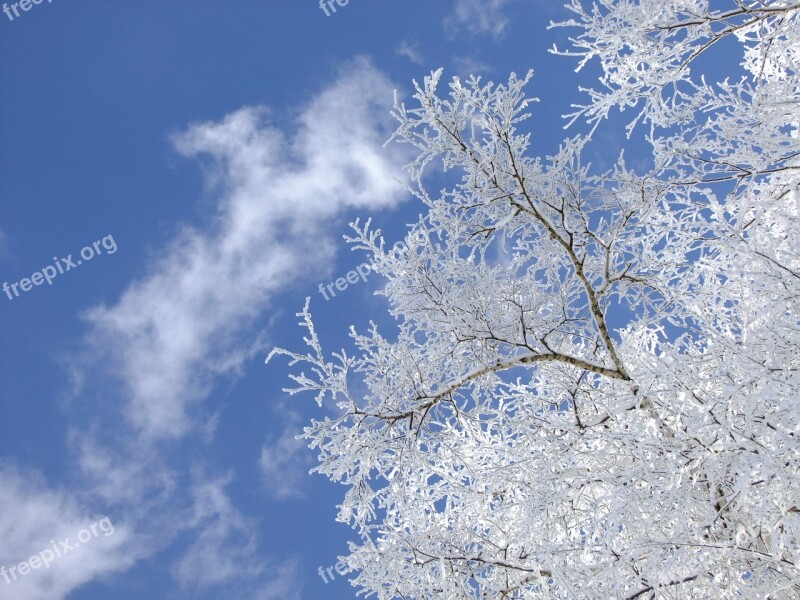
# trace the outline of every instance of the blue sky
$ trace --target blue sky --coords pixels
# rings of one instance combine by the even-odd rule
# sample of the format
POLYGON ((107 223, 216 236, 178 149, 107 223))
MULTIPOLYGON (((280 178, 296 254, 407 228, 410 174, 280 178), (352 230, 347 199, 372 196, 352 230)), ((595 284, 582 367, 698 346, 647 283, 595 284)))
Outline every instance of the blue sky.
POLYGON ((303 347, 296 316, 308 295, 324 343, 331 350, 347 343, 348 325, 387 320, 375 277, 351 285, 326 302, 317 287, 343 277, 366 257, 351 253, 342 239, 352 218, 372 216, 393 243, 422 208, 396 182, 409 155, 401 146, 382 147, 394 124, 389 116, 393 90, 408 96, 412 80, 443 66, 447 76, 475 73, 499 82, 534 67, 534 148, 545 155, 565 136, 562 117, 592 71, 573 74, 574 63, 545 52, 555 42, 565 45, 566 30, 545 30, 548 21, 566 16, 558 2, 547 0, 352 0, 327 18, 315 0, 174 1, 45 0, 11 20, 0 12, 0 281, 10 286, 0 296, 0 567, 11 568, 108 518, 86 542, 9 583, 0 575, 0 599, 211 598, 283 599, 356 597, 342 576, 325 585, 316 569, 335 565, 352 533, 334 518, 345 489, 307 473, 315 455, 293 438, 311 418, 323 414, 310 397, 286 397, 286 361, 263 364, 271 346, 303 347))

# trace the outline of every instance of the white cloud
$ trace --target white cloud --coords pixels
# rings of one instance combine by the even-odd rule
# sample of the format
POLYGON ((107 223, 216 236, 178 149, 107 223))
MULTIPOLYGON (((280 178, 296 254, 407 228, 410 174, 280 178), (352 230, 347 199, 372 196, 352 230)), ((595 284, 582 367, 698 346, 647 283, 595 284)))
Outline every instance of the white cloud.
POLYGON ((270 577, 269 582, 251 596, 255 600, 302 600, 302 575, 299 571, 298 565, 296 561, 287 561, 279 564, 269 570, 270 577))
POLYGON ((280 436, 275 440, 265 444, 262 448, 259 463, 264 479, 268 493, 274 497, 281 500, 296 497, 303 497, 308 472, 313 462, 311 454, 307 447, 307 441, 295 439, 302 431, 299 414, 293 411, 284 411, 284 420, 287 424, 280 436))
POLYGON ((0 228, 0 259, 8 256, 9 250, 8 251, 9 245, 9 239, 6 233, 0 228))
MULTIPOLYGON (((69 432, 69 442, 84 479, 83 484, 95 496, 104 502, 125 508, 127 515, 134 520, 140 520, 152 523, 154 515, 177 489, 180 478, 164 461, 164 447, 150 447, 120 430, 105 433, 115 439, 113 444, 106 439, 99 439, 99 432, 74 429, 69 432)), ((167 535, 163 528, 160 533, 167 535)))
POLYGON ((256 540, 251 532, 254 528, 232 505, 224 489, 230 482, 230 476, 213 480, 198 481, 193 487, 194 507, 188 526, 198 531, 197 537, 173 567, 173 574, 183 589, 202 589, 258 575, 265 569, 255 556, 256 540))
POLYGON ((238 371, 246 359, 263 348, 263 340, 248 329, 268 307, 270 299, 299 276, 316 276, 331 264, 336 232, 325 229, 332 219, 348 208, 375 209, 396 205, 405 195, 393 177, 400 174, 398 150, 381 147, 392 130, 387 118, 393 90, 387 79, 364 59, 358 59, 342 76, 305 107, 290 133, 270 122, 265 109, 243 108, 216 122, 197 124, 174 139, 177 149, 188 158, 208 154, 214 162, 209 179, 219 193, 216 222, 208 232, 186 226, 150 267, 146 277, 129 285, 116 305, 92 308, 86 315, 92 326, 91 344, 113 359, 112 370, 120 377, 129 400, 127 415, 138 432, 152 438, 179 437, 196 425, 190 408, 206 397, 216 378, 238 371))
POLYGON ((68 491, 48 489, 38 474, 22 472, 7 465, 0 464, 0 557, 0 566, 6 569, 0 572, 0 597, 18 600, 58 600, 67 596, 71 591, 96 578, 129 568, 142 554, 142 550, 133 540, 128 529, 112 515, 92 513, 80 507, 76 498, 68 491), (18 564, 29 559, 35 555, 50 561, 49 569, 42 566, 22 576, 18 571, 18 564), (51 561, 47 551, 56 556, 51 561), (78 536, 87 540, 82 544, 78 536), (95 525, 94 533, 89 529, 95 525))
POLYGON ((418 41, 402 40, 396 49, 396 53, 401 56, 404 56, 414 63, 420 65, 424 64, 424 58, 420 49, 418 41))
POLYGON ((448 32, 453 33, 464 30, 472 34, 489 34, 498 37, 502 35, 509 21, 502 9, 513 0, 456 0, 453 12, 445 21, 445 27, 448 32))
POLYGON ((478 76, 490 70, 489 65, 479 60, 469 56, 456 56, 454 59, 455 73, 465 80, 474 75, 478 76))
MULTIPOLYGON (((77 387, 99 386, 76 398, 68 445, 81 470, 84 495, 113 507, 137 537, 136 556, 151 556, 168 545, 189 537, 185 551, 171 571, 183 589, 221 588, 227 597, 299 599, 293 562, 272 562, 252 534, 255 525, 239 513, 224 492, 229 479, 207 480, 199 477, 191 487, 183 486, 181 443, 189 435, 209 443, 220 408, 202 405, 218 378, 238 374, 245 360, 265 347, 264 336, 254 325, 268 320, 271 300, 293 282, 304 277, 316 281, 333 267, 334 242, 342 233, 330 227, 347 210, 369 211, 392 207, 408 196, 396 179, 408 157, 396 147, 382 147, 394 127, 389 114, 394 86, 367 61, 360 58, 319 94, 300 107, 292 123, 271 123, 268 110, 258 107, 243 108, 215 122, 195 124, 173 139, 176 149, 187 158, 205 158, 208 183, 216 198, 213 218, 207 228, 185 226, 146 268, 144 277, 130 283, 116 303, 92 308, 84 314, 90 326, 86 352, 69 363, 77 387), (121 385, 102 388, 97 371, 108 371, 121 385), (91 404, 92 392, 103 391, 99 403, 91 404)), ((61 507, 58 495, 18 493, 0 503, 0 534, 36 541, 38 537, 12 526, 28 504, 40 496, 48 500, 41 513, 42 531, 62 532, 45 519, 46 514, 59 515, 68 530, 82 513, 75 506, 61 507)), ((37 596, 53 598, 86 581, 133 563, 130 547, 122 559, 115 547, 66 574, 55 593, 37 596)), ((276 442, 298 460, 283 463, 285 480, 296 484, 275 489, 283 495, 300 488, 292 473, 308 472, 295 448, 282 435, 276 442)), ((114 535, 108 540, 124 541, 126 536, 114 535)))
POLYGON ((193 591, 222 588, 226 598, 300 599, 296 564, 291 560, 280 563, 271 562, 259 557, 256 537, 252 533, 256 524, 242 516, 226 495, 225 488, 231 481, 230 476, 214 479, 198 479, 193 486, 194 504, 188 525, 199 532, 196 538, 172 568, 173 575, 184 591, 193 591))

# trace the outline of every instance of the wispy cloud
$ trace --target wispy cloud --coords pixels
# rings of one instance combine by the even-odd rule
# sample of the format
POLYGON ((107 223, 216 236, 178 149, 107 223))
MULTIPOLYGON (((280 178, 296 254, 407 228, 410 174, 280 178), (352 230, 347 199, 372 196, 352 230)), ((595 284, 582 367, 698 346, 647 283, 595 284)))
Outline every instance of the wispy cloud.
POLYGON ((490 70, 489 65, 475 58, 468 56, 456 56, 454 59, 454 64, 456 72, 459 76, 465 79, 472 75, 478 76, 490 70))
POLYGON ((264 108, 243 108, 217 122, 200 123, 174 138, 177 149, 186 157, 211 156, 213 167, 209 177, 219 194, 216 223, 207 232, 186 226, 149 268, 147 277, 132 283, 115 305, 92 308, 85 316, 92 326, 91 347, 104 349, 103 355, 114 357, 112 368, 122 382, 129 399, 127 413, 132 424, 146 437, 165 438, 183 436, 194 424, 190 408, 206 397, 218 377, 237 372, 248 357, 263 348, 263 340, 248 329, 268 307, 271 298, 302 275, 315 277, 332 262, 334 233, 325 227, 346 208, 378 209, 396 204, 405 196, 393 177, 400 173, 397 156, 381 147, 391 129, 385 118, 393 90, 388 80, 363 58, 351 65, 344 75, 307 105, 290 132, 269 121, 264 108))
POLYGON ((254 592, 252 596, 253 600, 300 600, 303 598, 302 591, 302 582, 303 578, 298 565, 296 561, 290 560, 279 564, 269 570, 270 579, 269 584, 254 592))
POLYGON ((141 555, 140 547, 133 543, 128 528, 113 515, 92 513, 81 508, 77 497, 68 491, 48 488, 40 475, 0 463, 0 553, 0 567, 6 567, 5 575, 0 577, 0 597, 22 600, 60 599, 85 583, 97 577, 128 569, 141 555), (54 558, 47 568, 41 566, 23 575, 15 571, 16 581, 9 569, 54 546, 62 554, 54 558), (100 533, 85 543, 78 541, 79 534, 107 516, 113 528, 113 534, 100 533))
POLYGON ((193 486, 194 506, 188 526, 198 532, 197 536, 173 567, 173 574, 183 589, 202 589, 257 576, 264 571, 265 565, 256 557, 257 541, 252 533, 253 525, 247 521, 231 503, 224 489, 231 480, 230 476, 211 480, 199 480, 193 486))
POLYGON ((418 65, 424 65, 424 58, 420 48, 419 42, 415 40, 402 40, 396 49, 396 53, 407 58, 412 62, 418 65))
POLYGON ((7 257, 9 252, 9 239, 6 233, 0 228, 0 259, 7 257))
POLYGON ((172 567, 172 573, 184 591, 195 592, 218 588, 224 590, 224 596, 230 598, 299 599, 301 590, 295 562, 291 560, 275 561, 264 558, 258 549, 258 541, 253 533, 257 525, 242 515, 235 507, 226 493, 226 488, 231 482, 231 477, 227 476, 210 479, 197 472, 192 490, 194 503, 186 526, 198 532, 197 536, 181 557, 172 567), (274 595, 279 590, 283 595, 274 595))
POLYGON ((461 31, 465 31, 472 34, 490 34, 496 37, 500 37, 510 21, 503 11, 504 7, 514 0, 455 0, 453 12, 445 21, 445 30, 452 34, 461 31))
MULTIPOLYGON (((203 159, 208 185, 217 202, 207 228, 185 226, 144 269, 144 276, 128 285, 117 302, 92 308, 83 314, 90 328, 86 340, 87 351, 69 364, 77 385, 68 444, 83 477, 82 503, 91 498, 115 507, 132 532, 149 543, 137 545, 137 556, 155 553, 170 544, 185 543, 181 556, 173 563, 172 574, 183 590, 221 588, 227 597, 299 599, 292 563, 273 562, 253 534, 255 524, 238 510, 225 492, 231 478, 208 478, 198 474, 188 487, 182 474, 191 462, 197 471, 206 468, 180 451, 188 444, 212 442, 215 421, 225 414, 206 400, 220 379, 239 375, 247 358, 265 347, 265 333, 256 325, 268 322, 273 298, 303 277, 316 282, 332 268, 338 231, 330 225, 348 210, 371 212, 399 204, 407 195, 396 179, 407 156, 382 146, 394 127, 388 113, 394 86, 364 58, 345 67, 334 81, 300 108, 293 122, 275 122, 265 107, 244 107, 217 121, 195 124, 172 138, 177 152, 190 159, 203 159), (117 385, 111 385, 97 373, 107 373, 117 385)), ((300 489, 299 476, 308 470, 292 435, 300 428, 290 422, 273 443, 282 450, 284 486, 274 486, 274 493, 286 495, 300 489)), ((123 560, 111 552, 52 586, 56 592, 38 597, 62 598, 70 589, 101 574, 132 563, 129 547, 123 560)), ((9 528, 27 499, 19 495, 0 507, 9 528)), ((63 522, 80 520, 77 501, 63 522)), ((47 511, 59 515, 56 499, 47 511)), ((274 445, 266 444, 262 464, 274 445)), ((126 536, 113 536, 119 544, 126 536)))
POLYGON ((287 424, 279 437, 264 444, 259 460, 259 464, 268 493, 274 497, 281 500, 296 497, 303 497, 308 473, 313 463, 312 457, 307 447, 307 442, 295 438, 302 432, 300 415, 295 411, 283 410, 283 421, 287 424))

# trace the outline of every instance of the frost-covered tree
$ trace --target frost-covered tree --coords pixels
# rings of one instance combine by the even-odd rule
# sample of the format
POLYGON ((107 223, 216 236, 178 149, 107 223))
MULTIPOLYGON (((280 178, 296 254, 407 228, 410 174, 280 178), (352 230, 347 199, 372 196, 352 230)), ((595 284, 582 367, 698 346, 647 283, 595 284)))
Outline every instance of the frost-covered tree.
POLYGON ((317 471, 349 487, 338 518, 355 526, 361 538, 346 558, 358 585, 382 598, 800 598, 800 263, 800 5, 788 0, 738 0, 710 3, 704 0, 600 0, 591 6, 572 0, 573 21, 564 24, 580 30, 567 53, 603 63, 602 90, 587 90, 589 101, 571 116, 597 126, 616 108, 632 109, 653 146, 653 169, 637 174, 620 159, 607 173, 593 173, 580 156, 590 137, 568 139, 553 157, 535 158, 522 125, 529 103, 523 91, 531 75, 499 85, 453 79, 446 94, 439 91, 440 70, 417 85, 413 108, 396 101, 397 141, 415 145, 419 157, 408 167, 426 211, 406 236, 407 250, 387 252, 380 230, 355 222, 351 242, 374 255, 397 328, 391 333, 350 331, 357 351, 323 354, 307 305, 301 315, 309 352, 275 351, 308 368, 291 376, 296 387, 338 407, 336 416, 314 421, 304 434, 321 457, 317 471), (423 183, 427 167, 436 160, 458 178, 451 188, 430 195, 423 183), (714 79, 691 71, 715 49, 729 72, 714 79))

